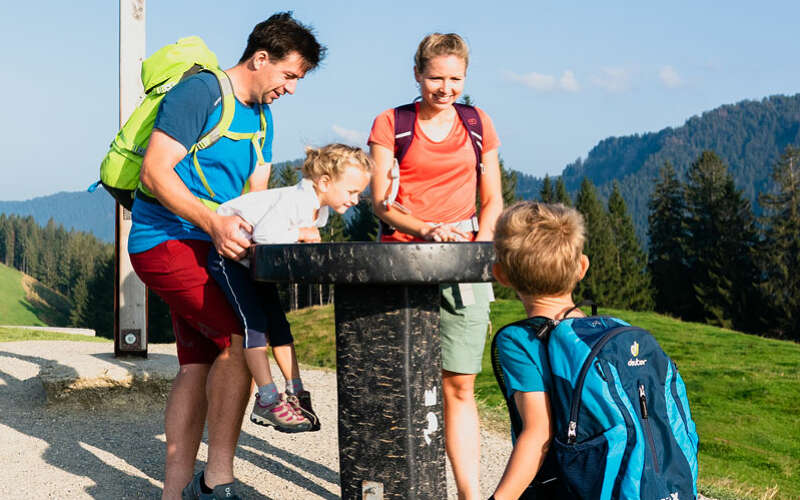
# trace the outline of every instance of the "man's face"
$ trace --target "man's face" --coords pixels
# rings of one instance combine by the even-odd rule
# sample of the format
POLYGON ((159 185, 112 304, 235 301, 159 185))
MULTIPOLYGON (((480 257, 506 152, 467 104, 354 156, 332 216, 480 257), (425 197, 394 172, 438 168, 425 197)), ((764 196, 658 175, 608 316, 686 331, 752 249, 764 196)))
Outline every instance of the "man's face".
POLYGON ((305 60, 296 52, 291 52, 282 59, 274 62, 270 61, 269 56, 263 51, 257 55, 255 61, 256 73, 256 87, 254 91, 254 99, 261 104, 267 104, 271 103, 285 93, 293 94, 296 88, 298 80, 304 77, 306 70, 305 60))

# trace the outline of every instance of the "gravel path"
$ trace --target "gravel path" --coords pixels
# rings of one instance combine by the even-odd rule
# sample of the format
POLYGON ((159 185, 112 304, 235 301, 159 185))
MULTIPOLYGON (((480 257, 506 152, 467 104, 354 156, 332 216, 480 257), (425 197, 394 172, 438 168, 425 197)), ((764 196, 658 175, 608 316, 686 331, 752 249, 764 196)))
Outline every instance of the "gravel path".
MULTIPOLYGON (((104 499, 159 498, 162 485, 165 445, 162 416, 164 396, 131 389, 89 389, 90 396, 79 403, 48 403, 40 373, 66 372, 81 373, 85 370, 98 369, 108 374, 137 362, 117 361, 108 355, 109 344, 78 342, 31 342, 0 343, 0 467, 5 481, 0 496, 5 499, 28 498, 93 498, 104 499), (80 362, 91 366, 72 366, 80 362)), ((335 374, 327 371, 303 370, 304 382, 314 396, 314 405, 324 425, 320 432, 287 435, 244 421, 235 461, 235 469, 243 498, 293 499, 339 499, 335 374)), ((482 431, 482 497, 488 497, 501 475, 511 447, 508 436, 482 431)), ((149 363, 159 363, 173 373, 177 368, 173 345, 151 345, 149 363)), ((454 484, 448 468, 448 498, 455 498, 454 484)), ((207 448, 204 442, 200 450, 198 469, 205 460, 207 448)))

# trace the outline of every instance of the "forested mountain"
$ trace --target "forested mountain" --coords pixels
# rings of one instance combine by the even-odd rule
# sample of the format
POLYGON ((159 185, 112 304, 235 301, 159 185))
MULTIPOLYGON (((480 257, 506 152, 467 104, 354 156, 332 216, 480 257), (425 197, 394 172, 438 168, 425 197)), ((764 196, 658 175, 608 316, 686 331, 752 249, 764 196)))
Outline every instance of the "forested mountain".
MULTIPOLYGON (((788 145, 800 144, 800 94, 792 96, 773 96, 757 101, 743 101, 736 104, 726 105, 690 118, 683 126, 640 135, 607 138, 599 143, 590 151, 585 160, 578 159, 564 169, 562 176, 570 193, 577 192, 584 176, 588 178, 597 186, 599 195, 607 199, 612 189, 613 181, 618 181, 620 191, 634 219, 638 236, 645 242, 647 219, 647 204, 659 169, 668 161, 673 165, 680 179, 684 179, 691 164, 706 150, 714 151, 729 168, 736 186, 752 204, 757 214, 761 211, 757 201, 758 195, 769 183, 770 170, 788 145)), ((517 191, 524 198, 536 198, 538 185, 530 176, 521 176, 517 191)))
POLYGON ((73 230, 91 233, 104 242, 113 242, 114 238, 115 226, 114 220, 115 214, 114 199, 100 187, 94 194, 85 191, 71 192, 61 192, 50 195, 23 201, 0 201, 0 214, 27 216, 32 216, 39 225, 45 226, 51 218, 58 225, 63 226, 67 231, 73 230))

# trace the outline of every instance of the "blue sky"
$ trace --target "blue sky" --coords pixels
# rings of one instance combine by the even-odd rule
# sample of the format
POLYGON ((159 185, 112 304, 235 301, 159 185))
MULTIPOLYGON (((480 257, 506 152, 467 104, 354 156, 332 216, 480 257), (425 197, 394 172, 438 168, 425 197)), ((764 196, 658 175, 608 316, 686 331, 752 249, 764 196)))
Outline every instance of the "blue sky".
MULTIPOLYGON (((329 54, 322 67, 302 80, 295 95, 283 97, 273 105, 275 124, 274 161, 300 158, 304 145, 342 141, 363 145, 375 115, 385 109, 411 101, 416 94, 411 62, 418 41, 430 31, 458 32, 472 47, 466 91, 492 117, 502 142, 500 153, 508 167, 533 175, 558 174, 567 163, 584 156, 600 140, 610 136, 647 132, 682 124, 686 119, 720 105, 777 94, 792 95, 800 91, 796 19, 800 18, 800 2, 744 2, 676 1, 657 5, 646 2, 545 2, 533 1, 493 2, 465 0, 459 2, 271 1, 148 0, 147 5, 147 54, 186 35, 200 35, 216 53, 224 69, 236 64, 252 26, 276 11, 293 10, 298 19, 313 26, 329 54)), ((114 0, 80 0, 73 2, 15 2, 5 5, 0 25, 4 77, 0 79, 0 95, 4 95, 0 135, 2 178, 0 200, 22 200, 57 192, 83 190, 98 177, 98 165, 118 127, 118 2, 114 0)))

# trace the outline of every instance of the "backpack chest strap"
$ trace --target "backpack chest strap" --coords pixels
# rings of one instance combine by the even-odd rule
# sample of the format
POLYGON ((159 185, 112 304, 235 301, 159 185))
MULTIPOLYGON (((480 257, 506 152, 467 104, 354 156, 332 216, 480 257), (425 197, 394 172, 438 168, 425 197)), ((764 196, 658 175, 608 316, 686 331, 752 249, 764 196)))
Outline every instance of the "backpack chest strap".
POLYGON ((229 130, 234 116, 236 104, 232 86, 229 77, 223 71, 219 70, 214 72, 217 77, 220 87, 222 104, 221 117, 218 123, 198 140, 189 151, 192 155, 194 168, 204 187, 212 199, 216 196, 209 184, 197 158, 197 151, 210 147, 223 137, 236 141, 249 140, 256 154, 256 167, 266 163, 263 157, 263 149, 266 138, 266 118, 264 113, 263 106, 259 106, 260 129, 256 132, 234 132, 229 130))

